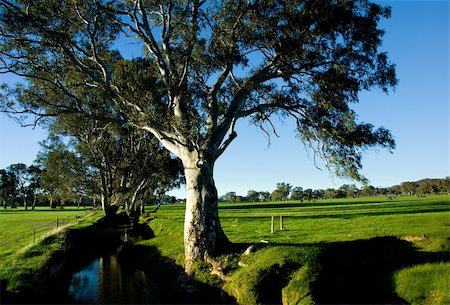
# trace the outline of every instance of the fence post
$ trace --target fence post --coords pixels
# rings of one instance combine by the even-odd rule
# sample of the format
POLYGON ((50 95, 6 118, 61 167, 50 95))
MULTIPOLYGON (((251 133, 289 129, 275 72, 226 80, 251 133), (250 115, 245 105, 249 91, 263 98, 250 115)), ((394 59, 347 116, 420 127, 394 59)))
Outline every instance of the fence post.
POLYGON ((34 226, 33 228, 33 244, 35 244, 36 234, 36 230, 34 226))
POLYGON ((56 228, 58 228, 59 222, 58 216, 56 219, 56 228))
POLYGON ((271 216, 271 232, 273 235, 274 231, 274 216, 271 216))

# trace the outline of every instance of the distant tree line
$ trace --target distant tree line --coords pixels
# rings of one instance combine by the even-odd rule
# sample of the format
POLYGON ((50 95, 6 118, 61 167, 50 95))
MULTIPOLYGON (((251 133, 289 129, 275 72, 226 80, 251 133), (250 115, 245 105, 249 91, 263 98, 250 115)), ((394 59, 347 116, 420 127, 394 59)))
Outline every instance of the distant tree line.
POLYGON ((336 189, 332 188, 322 189, 304 189, 298 186, 294 187, 288 183, 277 183, 275 188, 272 192, 249 190, 246 196, 237 195, 236 192, 229 192, 220 197, 220 201, 232 203, 247 202, 282 201, 290 200, 307 201, 322 199, 328 199, 351 198, 373 196, 386 196, 409 195, 414 195, 421 196, 437 194, 450 194, 450 177, 439 179, 425 179, 414 182, 403 182, 399 185, 388 187, 375 187, 370 185, 366 185, 359 189, 355 184, 345 184, 336 189))

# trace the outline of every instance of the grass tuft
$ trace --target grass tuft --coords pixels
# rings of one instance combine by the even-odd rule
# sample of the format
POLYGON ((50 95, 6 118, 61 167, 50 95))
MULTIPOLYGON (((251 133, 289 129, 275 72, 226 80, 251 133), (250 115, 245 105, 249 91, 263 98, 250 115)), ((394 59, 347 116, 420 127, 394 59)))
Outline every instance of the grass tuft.
POLYGON ((437 305, 445 305, 450 304, 450 263, 446 262, 447 263, 429 263, 406 268, 397 272, 394 277, 395 285, 395 289, 398 294, 409 303, 413 305, 428 305, 432 304, 437 305))

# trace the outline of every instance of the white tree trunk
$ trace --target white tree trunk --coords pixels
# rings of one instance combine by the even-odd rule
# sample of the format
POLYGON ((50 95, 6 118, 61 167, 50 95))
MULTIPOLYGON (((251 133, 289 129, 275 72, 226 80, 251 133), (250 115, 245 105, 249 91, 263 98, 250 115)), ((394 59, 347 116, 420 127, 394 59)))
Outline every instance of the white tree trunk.
POLYGON ((209 261, 214 256, 224 250, 230 243, 223 231, 219 219, 217 201, 217 192, 213 178, 213 164, 209 164, 204 162, 194 162, 184 162, 187 191, 187 195, 185 215, 184 230, 185 264, 185 268, 186 272, 191 273, 192 269, 192 264, 197 261, 209 261))

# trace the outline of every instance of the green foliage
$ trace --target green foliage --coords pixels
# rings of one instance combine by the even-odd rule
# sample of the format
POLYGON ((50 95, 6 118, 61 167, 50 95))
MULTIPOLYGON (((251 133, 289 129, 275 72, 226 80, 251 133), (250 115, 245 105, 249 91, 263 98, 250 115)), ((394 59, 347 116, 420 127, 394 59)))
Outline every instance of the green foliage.
POLYGON ((75 203, 80 195, 80 190, 85 184, 87 172, 86 166, 81 158, 57 137, 50 137, 47 142, 41 143, 42 149, 38 157, 38 161, 43 169, 41 176, 41 187, 54 208, 55 201, 58 200, 63 204, 69 201, 75 203))
POLYGON ((292 186, 288 183, 283 183, 277 183, 276 188, 272 193, 271 196, 272 201, 284 201, 288 199, 291 192, 292 186))
MULTIPOLYGON (((203 223, 216 224, 214 236, 225 241, 216 213, 207 210, 215 210, 217 203, 211 168, 237 135, 234 129, 238 120, 246 117, 265 131, 265 126, 273 126, 271 120, 274 115, 295 121, 299 138, 319 157, 326 161, 326 167, 339 176, 365 181, 360 172, 362 155, 367 149, 379 147, 391 150, 395 148, 395 140, 387 129, 359 121, 349 104, 357 102, 359 92, 379 87, 386 92, 397 84, 394 66, 380 49, 383 32, 378 26, 381 19, 390 17, 390 9, 364 0, 337 2, 333 0, 275 1, 137 1, 85 1, 68 2, 59 0, 0 2, 0 71, 21 76, 26 80, 23 84, 2 87, 1 110, 21 117, 32 114, 36 123, 43 118, 81 117, 92 123, 105 122, 142 130, 155 136, 166 149, 181 159, 185 169, 198 168, 202 180, 208 181, 204 192, 188 185, 190 192, 203 192, 202 196, 213 201, 206 205, 198 204, 203 223), (146 51, 142 58, 127 60, 115 49, 120 36, 120 44, 141 43, 146 51)), ((108 215, 114 182, 100 173, 102 182, 102 204, 108 215)), ((290 188, 275 192, 272 200, 287 200, 290 188)), ((203 250, 197 248, 188 259, 201 259, 203 250)), ((220 245, 212 238, 208 247, 212 253, 220 245)), ((135 188, 120 194, 134 199, 135 188)), ((237 195, 236 202, 244 200, 237 195)), ((201 234, 197 238, 208 239, 201 234)))
POLYGON ((399 271, 394 275, 395 285, 395 289, 398 294, 409 303, 413 305, 428 305, 432 304, 439 305, 450 304, 450 263, 430 263, 406 268, 399 271))
POLYGON ((18 183, 17 178, 15 174, 7 170, 1 169, 0 172, 0 198, 1 196, 3 206, 6 208, 6 206, 9 202, 12 205, 14 205, 14 201, 16 196, 17 196, 17 185, 18 183))
POLYGON ((25 77, 28 83, 3 90, 2 110, 20 115, 34 114, 40 117, 81 114, 88 119, 125 122, 156 134, 170 151, 182 157, 179 149, 198 149, 200 158, 213 163, 235 137, 234 126, 238 119, 248 117, 263 129, 274 114, 294 119, 297 123, 299 136, 319 156, 327 160, 328 167, 338 175, 363 180, 359 172, 362 154, 366 148, 379 147, 393 149, 396 145, 388 130, 357 121, 357 114, 348 106, 357 100, 360 91, 378 87, 385 91, 396 85, 395 67, 380 49, 383 32, 378 26, 381 19, 390 17, 390 9, 364 0, 339 2, 329 0, 281 1, 198 1, 142 2, 138 9, 129 1, 68 2, 52 0, 31 2, 25 1, 3 2, 0 17, 0 53, 3 57, 0 69, 25 77), (123 58, 115 49, 119 34, 124 32, 138 38, 129 42, 141 42, 146 50, 143 57, 131 60, 123 58))

